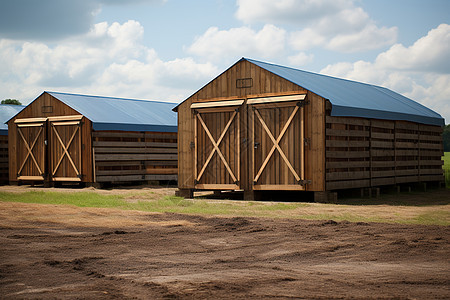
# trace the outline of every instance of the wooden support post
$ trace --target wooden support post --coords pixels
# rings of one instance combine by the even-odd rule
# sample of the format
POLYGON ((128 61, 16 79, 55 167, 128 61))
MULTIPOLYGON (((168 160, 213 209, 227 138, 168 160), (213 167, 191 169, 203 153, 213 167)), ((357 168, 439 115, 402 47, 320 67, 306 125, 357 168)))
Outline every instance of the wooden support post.
POLYGON ((89 182, 91 183, 86 183, 86 187, 92 187, 96 189, 100 189, 102 188, 102 184, 97 182, 89 182))
POLYGON ((321 203, 328 203, 328 196, 329 192, 325 191, 321 192, 314 192, 314 202, 321 203))
POLYGON ((426 192, 427 190, 427 183, 425 182, 422 183, 423 191, 426 192))
POLYGON ((176 196, 186 198, 193 198, 194 194, 194 190, 192 189, 178 189, 175 193, 176 196))
POLYGON ((261 198, 262 194, 259 192, 251 190, 244 190, 244 200, 252 201, 256 201, 261 200, 261 198))
POLYGON ((401 190, 401 189, 400 185, 398 185, 396 186, 397 192, 397 194, 400 194, 401 190))
POLYGON ((380 197, 380 188, 376 187, 378 188, 374 188, 375 192, 375 197, 378 198, 380 197))

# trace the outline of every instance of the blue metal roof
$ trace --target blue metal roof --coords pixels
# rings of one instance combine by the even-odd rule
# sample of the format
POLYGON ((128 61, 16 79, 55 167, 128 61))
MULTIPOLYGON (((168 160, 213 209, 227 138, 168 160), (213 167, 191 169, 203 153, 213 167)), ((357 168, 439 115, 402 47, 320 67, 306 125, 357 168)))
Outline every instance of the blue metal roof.
POLYGON ((409 121, 431 125, 444 126, 444 120, 441 115, 426 107, 410 99, 388 89, 383 87, 352 81, 328 76, 258 61, 245 58, 241 58, 298 85, 330 101, 332 105, 331 116, 338 116, 361 117, 368 118, 409 121))
POLYGON ((53 92, 46 92, 83 115, 87 118, 92 121, 94 130, 111 130, 134 131, 148 131, 171 132, 177 132, 177 116, 171 109, 177 104, 166 102, 141 100, 94 96, 83 95, 53 92))
POLYGON ((0 135, 8 135, 8 127, 6 123, 6 122, 22 110, 26 106, 20 105, 0 104, 0 135))

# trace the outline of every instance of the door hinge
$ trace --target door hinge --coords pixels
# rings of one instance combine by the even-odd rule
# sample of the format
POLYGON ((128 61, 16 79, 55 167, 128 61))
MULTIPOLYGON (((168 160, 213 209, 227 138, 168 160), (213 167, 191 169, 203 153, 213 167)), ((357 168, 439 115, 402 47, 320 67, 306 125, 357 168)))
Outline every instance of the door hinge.
POLYGON ((309 146, 310 144, 310 138, 304 138, 304 144, 305 146, 309 146))
POLYGON ((303 186, 307 184, 311 184, 311 180, 299 180, 298 183, 303 186))
POLYGON ((308 100, 304 100, 302 101, 297 102, 297 106, 302 107, 310 103, 309 102, 308 100))
POLYGON ((190 148, 193 149, 195 148, 195 143, 194 142, 190 142, 190 148))

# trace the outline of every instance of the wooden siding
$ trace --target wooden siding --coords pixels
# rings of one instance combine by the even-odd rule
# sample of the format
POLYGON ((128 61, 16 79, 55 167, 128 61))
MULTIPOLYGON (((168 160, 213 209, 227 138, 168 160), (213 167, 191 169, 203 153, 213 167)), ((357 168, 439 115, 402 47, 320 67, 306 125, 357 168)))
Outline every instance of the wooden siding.
MULTIPOLYGON (((304 121, 303 126, 304 132, 303 141, 300 132, 300 125, 294 125, 293 130, 287 130, 279 145, 288 160, 293 162, 293 169, 300 173, 301 158, 300 145, 308 141, 303 160, 305 160, 303 176, 308 183, 303 187, 297 183, 295 188, 304 190, 321 191, 325 190, 325 118, 325 100, 318 96, 305 90, 301 87, 269 72, 247 61, 240 61, 208 84, 178 106, 178 153, 180 166, 178 170, 178 185, 180 189, 195 189, 195 169, 199 168, 205 160, 201 157, 196 160, 196 139, 195 132, 199 132, 194 112, 191 108, 192 103, 203 103, 215 101, 226 101, 245 100, 244 104, 239 107, 239 127, 240 173, 239 188, 248 191, 254 190, 253 173, 254 164, 262 165, 260 158, 254 158, 254 144, 252 128, 255 120, 253 114, 251 105, 247 105, 248 98, 282 96, 307 94, 305 105, 303 109, 304 121), (298 149, 291 149, 295 144, 298 149)), ((268 163, 267 169, 263 175, 267 188, 282 190, 291 189, 296 179, 277 149, 268 163)), ((267 119, 267 125, 274 138, 279 134, 293 109, 284 104, 268 106, 264 109, 267 119)), ((256 143, 264 144, 265 153, 271 150, 272 141, 266 131, 262 132, 262 127, 257 125, 256 139, 262 139, 256 143)), ((213 171, 224 177, 214 188, 214 185, 202 186, 210 189, 222 189, 231 183, 229 173, 224 169, 213 171)), ((221 117, 217 119, 218 125, 214 127, 219 131, 225 127, 226 115, 222 123, 221 117)), ((224 152, 229 154, 233 146, 225 143, 222 147, 224 152)), ((223 108, 216 107, 208 108, 211 113, 215 112, 219 115, 223 108)), ((200 132, 199 140, 204 139, 204 134, 200 132)), ((221 159, 214 157, 216 161, 221 159)), ((230 141, 231 136, 226 138, 230 141)))
POLYGON ((177 180, 177 133, 153 132, 134 132, 112 131, 97 131, 92 133, 95 161, 95 182, 102 182, 148 181, 156 180, 177 180))
POLYGON ((189 105, 193 102, 216 101, 221 98, 229 99, 235 97, 238 99, 248 98, 259 95, 264 96, 273 96, 281 94, 297 94, 307 92, 303 88, 293 83, 283 79, 247 61, 240 61, 232 67, 202 88, 180 105, 181 106, 189 105), (251 86, 243 88, 238 87, 238 79, 251 78, 251 86))
POLYGON ((4 184, 8 182, 9 178, 8 168, 8 136, 6 135, 0 135, 0 183, 4 184))
MULTIPOLYGON (((99 182, 105 182, 153 180, 177 180, 177 133, 143 132, 134 132, 118 131, 114 132, 102 131, 92 132, 92 122, 88 119, 49 94, 44 93, 9 122, 9 175, 10 181, 27 180, 42 180, 42 172, 46 181, 79 181, 88 183, 99 182), (34 119, 40 118, 43 124, 43 131, 33 152, 35 156, 42 158, 43 172, 36 170, 34 162, 29 158, 25 165, 32 177, 17 178, 17 173, 21 166, 17 159, 18 152, 24 161, 28 152, 22 138, 18 133, 15 120, 34 119), (48 146, 43 145, 46 139, 48 146)), ((30 145, 39 128, 35 127, 25 128, 30 145)))
POLYGON ((443 181, 442 158, 443 153, 442 140, 442 127, 433 126, 401 121, 372 120, 357 118, 331 117, 326 117, 326 190, 368 187, 417 182, 436 181, 443 181))
MULTIPOLYGON (((25 108, 14 118, 8 122, 9 132, 9 177, 10 181, 17 182, 17 172, 21 166, 18 163, 16 155, 23 145, 21 143, 21 138, 18 134, 15 120, 29 118, 44 118, 66 116, 80 115, 79 113, 52 96, 46 93, 44 93, 25 108)), ((81 145, 83 152, 83 156, 81 169, 82 179, 83 182, 92 182, 92 155, 91 132, 92 125, 90 120, 84 118, 81 133, 81 145)), ((45 136, 47 137, 49 133, 49 127, 46 123, 45 130, 45 136)), ((47 161, 51 159, 48 153, 45 158, 47 161)), ((44 173, 49 174, 49 168, 44 173)), ((45 150, 36 150, 40 152, 45 150)))

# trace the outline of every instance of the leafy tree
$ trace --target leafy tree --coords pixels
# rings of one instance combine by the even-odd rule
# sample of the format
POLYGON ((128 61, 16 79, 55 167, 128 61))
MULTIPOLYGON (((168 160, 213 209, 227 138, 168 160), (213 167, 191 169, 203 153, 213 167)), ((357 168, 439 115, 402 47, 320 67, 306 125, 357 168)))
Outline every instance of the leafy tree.
POLYGON ((449 124, 444 127, 443 136, 443 142, 444 152, 450 152, 450 124, 449 124))
POLYGON ((13 99, 5 99, 1 101, 1 104, 7 104, 18 105, 22 105, 22 104, 19 100, 13 99))

